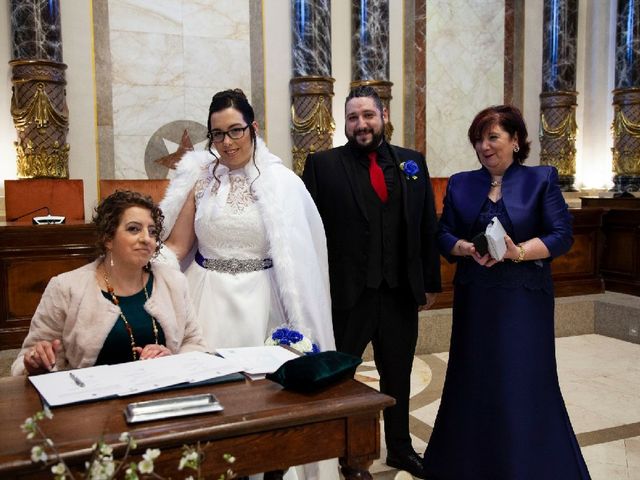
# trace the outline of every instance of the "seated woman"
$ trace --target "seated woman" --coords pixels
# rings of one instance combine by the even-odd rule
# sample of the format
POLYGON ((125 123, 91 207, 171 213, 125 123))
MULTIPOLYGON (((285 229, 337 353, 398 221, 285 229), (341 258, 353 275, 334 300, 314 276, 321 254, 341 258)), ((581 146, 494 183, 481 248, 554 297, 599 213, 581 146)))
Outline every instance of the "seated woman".
POLYGON ((30 330, 12 367, 12 375, 33 375, 53 370, 71 369, 154 358, 193 350, 202 351, 206 350, 190 299, 186 279, 182 274, 167 266, 149 263, 160 247, 163 216, 160 209, 150 198, 132 191, 117 191, 98 204, 93 219, 98 235, 97 245, 102 255, 92 263, 52 278, 45 291, 30 324, 30 330))

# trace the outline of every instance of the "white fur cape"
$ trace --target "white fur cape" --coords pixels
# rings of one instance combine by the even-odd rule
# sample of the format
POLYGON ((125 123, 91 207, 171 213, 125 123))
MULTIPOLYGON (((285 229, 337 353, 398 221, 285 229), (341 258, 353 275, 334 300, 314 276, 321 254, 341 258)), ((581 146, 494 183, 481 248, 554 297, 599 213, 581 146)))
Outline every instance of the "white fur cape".
MULTIPOLYGON (((323 224, 313 201, 300 178, 283 164, 279 158, 269 152, 263 141, 257 138, 256 166, 251 162, 245 167, 266 231, 278 290, 288 322, 294 327, 301 328, 311 334, 322 350, 335 350, 332 324, 326 242, 323 224)), ((208 151, 188 152, 178 164, 175 178, 171 182, 160 205, 165 216, 165 236, 169 235, 189 193, 199 178, 206 177, 208 166, 216 160, 208 151)))

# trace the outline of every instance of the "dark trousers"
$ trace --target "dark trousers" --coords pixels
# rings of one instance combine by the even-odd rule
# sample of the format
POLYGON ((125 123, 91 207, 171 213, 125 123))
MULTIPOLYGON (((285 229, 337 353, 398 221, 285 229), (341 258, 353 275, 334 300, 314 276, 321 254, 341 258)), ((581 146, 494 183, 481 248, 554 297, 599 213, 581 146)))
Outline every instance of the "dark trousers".
POLYGON ((400 454, 406 453, 412 449, 409 433, 409 412, 410 378, 418 331, 418 314, 415 302, 408 289, 397 288, 393 289, 383 286, 377 289, 366 288, 353 308, 344 310, 333 309, 333 325, 337 350, 361 357, 367 345, 371 341, 373 347, 375 364, 380 376, 380 388, 382 392, 391 396, 396 400, 396 405, 384 409, 385 437, 388 451, 400 454))

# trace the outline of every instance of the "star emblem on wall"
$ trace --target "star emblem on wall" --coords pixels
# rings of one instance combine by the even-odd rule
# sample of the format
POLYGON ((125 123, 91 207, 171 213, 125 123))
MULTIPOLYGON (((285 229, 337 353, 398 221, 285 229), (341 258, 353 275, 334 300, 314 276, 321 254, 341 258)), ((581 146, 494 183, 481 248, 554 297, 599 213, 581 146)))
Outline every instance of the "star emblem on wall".
POLYGON ((178 163, 182 157, 186 152, 195 150, 194 148, 187 129, 185 129, 182 135, 181 141, 177 148, 174 152, 164 156, 155 160, 155 162, 166 167, 170 169, 176 169, 178 163))

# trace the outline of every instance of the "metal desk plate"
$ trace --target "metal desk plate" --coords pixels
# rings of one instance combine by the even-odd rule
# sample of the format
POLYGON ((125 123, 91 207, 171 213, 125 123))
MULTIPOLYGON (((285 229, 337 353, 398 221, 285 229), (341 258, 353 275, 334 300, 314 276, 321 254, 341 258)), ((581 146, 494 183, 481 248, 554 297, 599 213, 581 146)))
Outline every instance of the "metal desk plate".
POLYGON ((154 420, 219 411, 223 411, 223 406, 219 403, 214 395, 210 394, 199 394, 187 396, 130 403, 124 411, 127 423, 136 423, 154 420))

